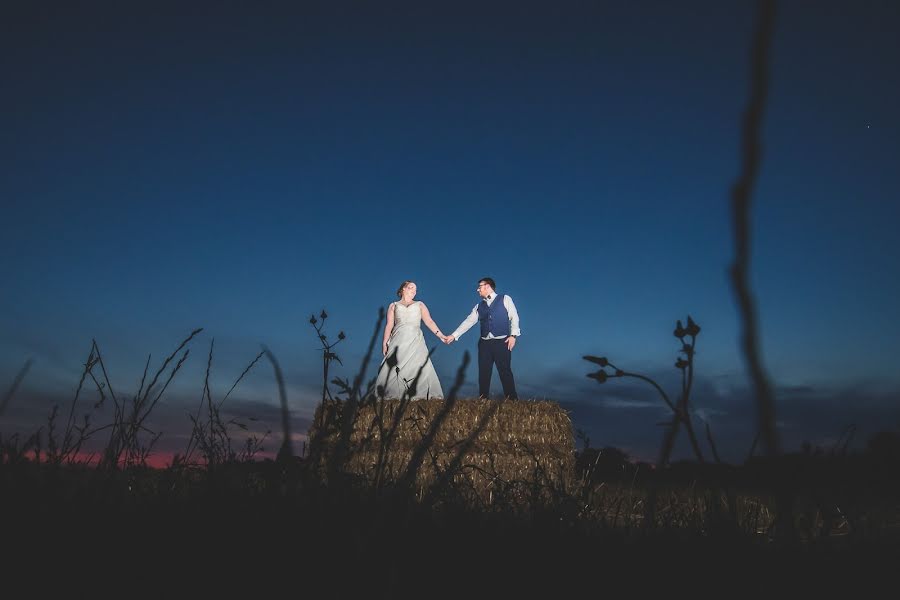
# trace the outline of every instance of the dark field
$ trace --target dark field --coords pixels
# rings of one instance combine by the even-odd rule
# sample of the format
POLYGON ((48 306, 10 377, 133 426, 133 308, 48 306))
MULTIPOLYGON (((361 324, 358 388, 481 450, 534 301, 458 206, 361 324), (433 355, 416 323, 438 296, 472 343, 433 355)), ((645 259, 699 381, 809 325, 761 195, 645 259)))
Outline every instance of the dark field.
POLYGON ((695 464, 678 464, 662 472, 601 472, 584 469, 590 453, 580 453, 576 478, 548 494, 545 484, 510 486, 504 499, 477 505, 454 485, 424 504, 422 494, 390 483, 375 490, 365 478, 346 475, 326 486, 312 476, 309 463, 303 459, 224 464, 213 468, 128 469, 108 471, 92 467, 4 461, 1 472, 4 513, 5 579, 35 582, 32 572, 54 575, 41 586, 82 581, 85 589, 127 590, 119 585, 173 590, 185 584, 212 590, 286 591, 328 597, 379 597, 551 595, 660 592, 710 596, 762 592, 857 594, 873 590, 894 575, 886 566, 900 556, 900 514, 895 464, 886 457, 788 457, 776 464, 702 468, 695 464), (775 493, 786 490, 793 499, 793 529, 779 533, 775 527, 775 493), (658 498, 652 527, 645 522, 646 501, 652 489, 658 498))

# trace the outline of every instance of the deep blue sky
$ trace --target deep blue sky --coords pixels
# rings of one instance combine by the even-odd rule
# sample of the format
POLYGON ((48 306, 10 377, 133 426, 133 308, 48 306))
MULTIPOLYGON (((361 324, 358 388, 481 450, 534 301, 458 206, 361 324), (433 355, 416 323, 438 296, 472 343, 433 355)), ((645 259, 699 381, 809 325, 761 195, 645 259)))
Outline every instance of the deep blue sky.
MULTIPOLYGON (((651 375, 676 395, 674 321, 689 314, 703 327, 698 343, 695 408, 710 424, 729 460, 742 460, 754 435, 755 413, 738 347, 738 317, 726 270, 731 261, 730 188, 738 173, 740 120, 746 104, 753 2, 377 3, 23 3, 0 14, 3 92, 0 96, 0 249, 0 383, 5 388, 28 357, 35 361, 22 390, 3 418, 4 432, 41 425, 52 402, 69 403, 92 338, 97 338, 119 394, 135 393, 148 353, 154 369, 194 327, 206 328, 155 419, 175 449, 200 396, 210 338, 216 338, 212 393, 220 398, 265 343, 282 363, 298 431, 304 431, 321 386, 319 354, 308 316, 328 309, 327 333, 347 332, 336 375, 354 375, 378 316, 402 280, 413 279, 442 330, 451 332, 476 302, 476 280, 491 275, 519 306, 523 334, 513 362, 521 396, 559 400, 596 445, 615 445, 640 458, 654 458, 666 412, 660 399, 637 380, 594 383, 582 354, 606 355, 622 368, 651 375)), ((763 359, 777 389, 779 421, 786 449, 833 442, 847 424, 858 425, 857 442, 877 430, 900 428, 900 382, 893 364, 900 355, 900 238, 900 160, 900 7, 888 2, 783 2, 778 5, 760 178, 754 195, 752 281, 759 305, 763 359)), ((279 431, 272 369, 260 362, 225 406, 279 431)), ((433 355, 445 389, 475 336, 470 334, 433 355)), ((465 392, 475 391, 473 366, 465 392)))

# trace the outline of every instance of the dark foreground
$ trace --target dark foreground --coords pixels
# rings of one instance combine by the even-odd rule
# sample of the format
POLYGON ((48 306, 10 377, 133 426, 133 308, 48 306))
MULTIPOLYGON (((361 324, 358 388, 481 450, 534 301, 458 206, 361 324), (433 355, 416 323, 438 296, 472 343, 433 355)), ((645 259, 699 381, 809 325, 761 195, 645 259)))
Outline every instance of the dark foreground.
POLYGON ((765 535, 750 536, 730 528, 664 528, 612 527, 578 516, 577 505, 567 502, 520 511, 476 510, 446 501, 427 508, 386 487, 375 497, 351 486, 303 487, 302 481, 280 478, 278 487, 236 488, 225 479, 206 476, 189 489, 176 479, 155 473, 152 491, 138 474, 81 473, 73 477, 61 470, 36 478, 3 472, 3 578, 7 592, 22 584, 42 596, 57 588, 77 597, 111 593, 124 597, 160 592, 176 597, 198 588, 204 594, 277 594, 314 598, 549 597, 664 593, 706 598, 772 594, 868 596, 885 585, 892 591, 900 542, 896 535, 833 535, 814 540, 776 541, 765 535))

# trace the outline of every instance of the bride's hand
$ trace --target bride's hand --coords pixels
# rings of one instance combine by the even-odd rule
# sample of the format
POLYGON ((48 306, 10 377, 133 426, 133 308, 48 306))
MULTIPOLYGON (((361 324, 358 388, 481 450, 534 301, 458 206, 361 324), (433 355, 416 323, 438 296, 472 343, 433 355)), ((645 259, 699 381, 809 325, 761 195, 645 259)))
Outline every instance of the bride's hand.
POLYGON ((386 356, 388 349, 388 344, 387 342, 383 342, 382 348, 383 356, 386 356))

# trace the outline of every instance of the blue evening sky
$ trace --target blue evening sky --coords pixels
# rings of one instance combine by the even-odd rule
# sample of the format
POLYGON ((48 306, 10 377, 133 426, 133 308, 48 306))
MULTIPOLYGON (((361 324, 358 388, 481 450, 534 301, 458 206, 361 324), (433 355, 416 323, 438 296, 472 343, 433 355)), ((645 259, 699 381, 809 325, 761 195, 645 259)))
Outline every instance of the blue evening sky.
MULTIPOLYGON (((148 353, 152 372, 193 328, 205 327, 155 416, 164 448, 179 448, 201 394, 209 344, 214 337, 213 396, 220 398, 265 343, 284 368, 296 432, 304 433, 321 389, 321 354, 308 315, 327 309, 326 333, 347 332, 333 374, 351 378, 359 367, 381 306, 387 306, 401 280, 412 279, 442 330, 451 332, 475 304, 477 279, 491 275, 520 308, 522 336, 512 359, 520 396, 559 400, 595 446, 613 445, 646 460, 655 456, 667 410, 651 388, 633 379, 596 384, 582 354, 605 355, 623 369, 645 373, 677 394, 675 320, 691 315, 700 325, 694 409, 709 423, 728 460, 742 460, 755 433, 755 411, 738 344, 738 315, 726 271, 733 257, 729 191, 739 171, 740 121, 747 102, 749 51, 756 8, 752 2, 562 2, 21 3, 0 13, 0 170, 0 384, 5 390, 26 359, 35 361, 21 389, 0 420, 4 433, 41 426, 52 403, 68 408, 93 337, 101 346, 115 391, 123 397, 136 391, 148 353)), ((759 309, 762 356, 777 391, 779 425, 787 450, 806 440, 827 446, 853 423, 860 444, 874 431, 900 428, 900 382, 893 363, 900 357, 900 201, 900 36, 900 7, 894 2, 790 2, 779 2, 763 135, 763 162, 753 202, 751 279, 759 309)), ((277 392, 270 364, 260 361, 224 407, 273 430, 270 448, 278 446, 277 392)), ((474 330, 432 357, 447 391, 465 350, 475 353, 474 330)), ((474 364, 463 392, 476 391, 474 364)))

